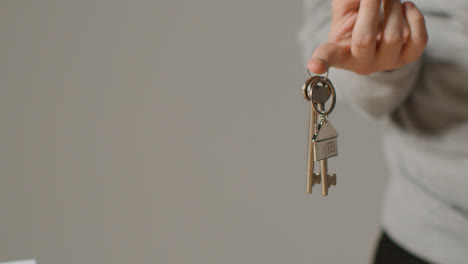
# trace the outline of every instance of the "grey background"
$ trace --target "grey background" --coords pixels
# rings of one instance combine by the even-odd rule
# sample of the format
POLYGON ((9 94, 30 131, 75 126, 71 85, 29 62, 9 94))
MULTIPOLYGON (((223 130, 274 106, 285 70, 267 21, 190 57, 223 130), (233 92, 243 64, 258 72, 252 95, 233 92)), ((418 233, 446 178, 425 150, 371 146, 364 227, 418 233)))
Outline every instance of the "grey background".
POLYGON ((296 34, 302 21, 302 3, 298 1, 245 0, 231 1, 208 0, 188 1, 89 1, 0 1, 0 261, 35 257, 39 264, 88 263, 368 263, 379 228, 379 209, 386 173, 379 141, 382 125, 361 119, 340 101, 331 118, 339 133, 339 156, 330 161, 330 169, 338 174, 338 184, 325 199, 316 191, 310 196, 305 195, 305 177, 308 106, 299 91, 306 77, 296 40, 296 34))

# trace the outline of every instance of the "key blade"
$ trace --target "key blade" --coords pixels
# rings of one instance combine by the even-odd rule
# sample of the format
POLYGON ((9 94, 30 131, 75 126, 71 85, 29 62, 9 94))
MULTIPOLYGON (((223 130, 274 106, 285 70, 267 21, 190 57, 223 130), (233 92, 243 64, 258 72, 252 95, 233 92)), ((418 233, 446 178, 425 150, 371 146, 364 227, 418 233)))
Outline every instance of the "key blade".
POLYGON ((312 138, 315 133, 314 129, 317 118, 317 117, 311 101, 310 106, 309 125, 308 146, 307 170, 307 174, 306 193, 310 194, 312 192, 312 188, 314 184, 313 178, 314 172, 314 156, 315 158, 314 149, 314 143, 312 142, 312 138))

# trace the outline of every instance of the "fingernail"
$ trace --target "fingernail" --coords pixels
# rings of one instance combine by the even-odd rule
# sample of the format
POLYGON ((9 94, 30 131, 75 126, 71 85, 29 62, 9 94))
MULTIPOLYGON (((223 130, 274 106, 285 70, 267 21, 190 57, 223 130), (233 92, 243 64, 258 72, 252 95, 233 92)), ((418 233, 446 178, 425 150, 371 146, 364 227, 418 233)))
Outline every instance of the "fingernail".
POLYGON ((405 5, 405 7, 407 10, 415 8, 415 7, 414 3, 410 2, 406 2, 405 5))

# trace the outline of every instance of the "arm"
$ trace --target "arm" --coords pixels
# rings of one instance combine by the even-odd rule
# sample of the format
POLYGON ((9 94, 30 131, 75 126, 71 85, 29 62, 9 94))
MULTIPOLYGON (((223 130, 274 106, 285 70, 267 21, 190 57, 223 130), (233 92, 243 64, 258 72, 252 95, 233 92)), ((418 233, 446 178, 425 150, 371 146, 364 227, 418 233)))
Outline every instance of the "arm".
MULTIPOLYGON (((370 65, 371 71, 362 71, 355 65, 365 65, 366 63, 356 63, 351 46, 352 40, 345 40, 340 46, 335 48, 336 44, 330 44, 331 40, 335 43, 337 39, 335 31, 343 32, 343 28, 349 27, 349 37, 358 35, 354 29, 358 15, 352 12, 345 13, 332 9, 330 0, 305 0, 305 21, 298 36, 298 40, 302 48, 303 61, 308 61, 313 55, 318 53, 323 57, 327 56, 323 48, 329 48, 330 52, 327 59, 334 66, 346 69, 339 69, 335 68, 331 70, 331 78, 340 97, 345 99, 354 108, 366 116, 376 118, 388 115, 405 100, 417 80, 421 66, 420 54, 409 63, 393 64, 394 69, 370 65), (332 15, 334 11, 334 16, 342 15, 345 26, 338 25, 339 21, 332 25, 332 15), (349 50, 340 48, 348 43, 349 50), (372 70, 383 70, 379 72, 372 72, 372 70), (328 39, 330 43, 324 44, 328 39)), ((312 59, 309 63, 309 68, 315 72, 319 72, 324 69, 311 64, 312 59)), ((339 0, 343 2, 347 1, 352 4, 353 0, 339 0)), ((380 43, 384 42, 385 38, 381 37, 380 43)), ((384 54, 391 54, 389 51, 384 54)), ((385 61, 390 60, 385 57, 385 61)), ((359 1, 357 1, 358 6, 359 10, 359 1)))

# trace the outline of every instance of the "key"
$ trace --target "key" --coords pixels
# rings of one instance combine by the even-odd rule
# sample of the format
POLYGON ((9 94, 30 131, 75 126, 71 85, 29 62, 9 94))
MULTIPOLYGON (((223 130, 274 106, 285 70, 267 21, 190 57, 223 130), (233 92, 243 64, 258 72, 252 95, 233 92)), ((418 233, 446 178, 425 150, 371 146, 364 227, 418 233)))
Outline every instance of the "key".
POLYGON ((322 196, 327 196, 329 187, 336 184, 336 174, 328 175, 328 163, 327 159, 337 155, 337 137, 338 135, 336 131, 328 120, 328 116, 334 108, 336 101, 336 97, 334 88, 329 79, 319 76, 315 76, 307 80, 303 87, 303 94, 305 98, 310 104, 309 126, 308 149, 307 182, 306 189, 306 193, 311 193, 313 185, 321 182, 322 188, 322 196), (325 103, 329 98, 333 95, 332 105, 328 111, 324 111, 325 107, 325 103), (320 161, 320 173, 314 173, 314 161, 320 161))
MULTIPOLYGON (((320 80, 317 84, 310 88, 314 89, 313 90, 313 96, 312 101, 316 103, 323 104, 330 98, 331 94, 331 93, 327 84, 325 84, 321 81, 320 80)), ((318 78, 321 79, 321 77, 318 78)))
POLYGON ((306 100, 310 102, 309 126, 308 143, 307 171, 306 193, 310 194, 312 192, 312 188, 314 184, 319 182, 319 178, 314 175, 314 147, 312 141, 312 139, 315 133, 315 129, 316 125, 317 117, 316 113, 314 109, 313 102, 310 98, 312 97, 312 93, 310 85, 313 82, 318 78, 318 76, 309 78, 303 86, 303 94, 306 100))
MULTIPOLYGON (((337 133, 328 120, 325 120, 322 126, 318 132, 317 130, 317 136, 314 141, 314 161, 320 161, 320 165, 321 169, 320 175, 322 191, 322 196, 328 196, 328 190, 331 185, 336 185, 336 175, 328 175, 328 158, 332 157, 337 155, 337 133)), ((323 111, 324 107, 324 103, 319 103, 317 107, 319 111, 323 111)))
MULTIPOLYGON (((330 131, 330 123, 326 122, 317 124, 317 130, 314 139, 313 137, 314 155, 314 161, 320 161, 320 169, 321 167, 320 179, 322 187, 322 196, 327 196, 328 194, 328 163, 326 158, 330 157, 330 155, 327 156, 324 152, 323 145, 327 143, 321 140, 324 136, 332 138, 337 136, 337 133, 333 134, 334 129, 330 131), (318 136, 320 132, 320 139, 318 136), (321 141, 316 141, 318 139, 321 141)), ((322 82, 319 82, 318 85, 314 86, 313 103, 317 103, 317 107, 320 112, 324 110, 325 106, 324 105, 326 101, 327 101, 331 94, 328 86, 322 82)))
POLYGON ((303 87, 303 94, 306 100, 310 102, 309 128, 308 147, 307 179, 306 188, 306 193, 310 194, 312 192, 312 188, 316 183, 320 183, 320 175, 314 173, 314 160, 316 155, 313 140, 314 135, 316 135, 317 119, 317 113, 315 110, 313 103, 325 103, 330 97, 331 93, 326 85, 323 85, 323 82, 319 82, 320 76, 315 76, 306 81, 303 87), (312 88, 314 90, 312 93, 312 88))

